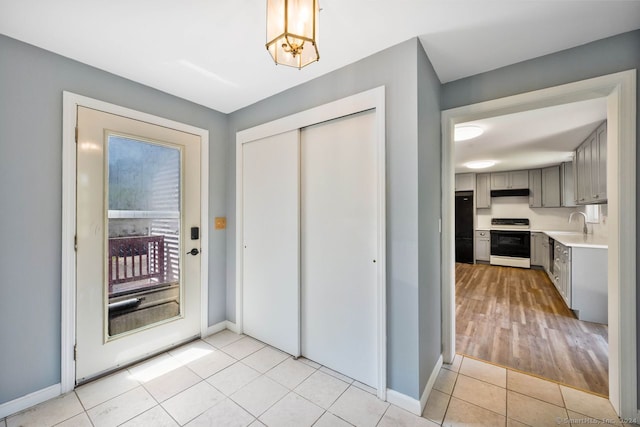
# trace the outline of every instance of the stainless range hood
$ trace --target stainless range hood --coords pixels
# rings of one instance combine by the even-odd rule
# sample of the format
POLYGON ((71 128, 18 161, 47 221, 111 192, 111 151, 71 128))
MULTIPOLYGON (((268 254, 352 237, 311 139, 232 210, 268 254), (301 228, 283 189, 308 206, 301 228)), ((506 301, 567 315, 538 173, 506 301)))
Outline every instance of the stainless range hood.
POLYGON ((529 196, 530 192, 531 191, 528 188, 524 189, 516 189, 496 190, 492 190, 490 194, 491 194, 491 197, 502 197, 525 196, 529 196))

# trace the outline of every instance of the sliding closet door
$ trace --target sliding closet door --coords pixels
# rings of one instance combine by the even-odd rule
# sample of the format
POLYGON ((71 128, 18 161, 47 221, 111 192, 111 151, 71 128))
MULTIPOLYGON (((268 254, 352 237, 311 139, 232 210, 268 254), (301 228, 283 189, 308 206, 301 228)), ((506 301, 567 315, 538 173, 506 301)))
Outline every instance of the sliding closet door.
POLYGON ((289 132, 243 144, 243 332, 295 356, 300 355, 299 303, 299 130, 289 132))
POLYGON ((377 343, 377 232, 378 228, 377 173, 377 148, 375 134, 375 112, 372 110, 301 129, 301 338, 302 354, 308 358, 376 388, 378 384, 377 371, 378 348, 377 343))

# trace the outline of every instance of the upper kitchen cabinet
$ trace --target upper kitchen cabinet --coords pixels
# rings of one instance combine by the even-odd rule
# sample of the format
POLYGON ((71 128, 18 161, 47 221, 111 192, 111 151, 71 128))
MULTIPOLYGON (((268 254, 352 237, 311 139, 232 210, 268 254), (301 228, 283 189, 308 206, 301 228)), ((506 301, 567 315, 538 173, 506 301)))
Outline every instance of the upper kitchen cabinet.
POLYGON ((533 208, 550 207, 568 207, 575 206, 573 170, 571 161, 559 165, 540 169, 535 169, 529 170, 529 206, 533 208))
POLYGON ((529 206, 537 208, 542 206, 542 173, 541 169, 533 169, 529 171, 529 206))
POLYGON ((480 174, 476 174, 476 208, 491 208, 491 185, 490 181, 491 173, 482 173, 480 174))
POLYGON ((561 206, 566 207, 572 207, 576 206, 576 200, 575 187, 573 166, 573 162, 565 162, 560 165, 560 178, 561 200, 561 206))
POLYGON ((541 169, 542 183, 542 207, 561 207, 560 174, 560 165, 541 169))
POLYGON ((529 174, 528 170, 519 170, 521 171, 497 172, 491 173, 491 190, 523 189, 529 189, 529 174))
POLYGON ((475 190, 474 186, 474 182, 475 174, 473 173, 465 173, 461 174, 455 174, 455 191, 473 191, 475 190))
POLYGON ((607 138, 607 127, 605 121, 576 149, 574 170, 574 178, 576 181, 577 204, 599 204, 607 202, 606 185, 607 138))
POLYGON ((607 125, 605 121, 596 131, 596 135, 597 151, 592 146, 592 187, 595 201, 599 203, 607 203, 607 125), (593 177, 597 174, 597 178, 593 177))

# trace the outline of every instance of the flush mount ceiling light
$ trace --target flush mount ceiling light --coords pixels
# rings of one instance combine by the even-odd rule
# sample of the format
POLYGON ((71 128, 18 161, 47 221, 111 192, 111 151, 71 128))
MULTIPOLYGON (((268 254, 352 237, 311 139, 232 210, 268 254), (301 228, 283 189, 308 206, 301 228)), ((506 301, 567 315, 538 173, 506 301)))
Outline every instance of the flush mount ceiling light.
POLYGON ((266 47, 276 64, 280 64, 295 67, 299 69, 319 60, 319 54, 317 44, 318 18, 319 13, 318 0, 267 0, 267 40, 266 47))
POLYGON ((494 166, 497 162, 498 161, 492 160, 481 160, 477 161, 473 161, 465 163, 464 166, 471 169, 482 169, 494 166))
POLYGON ((468 140, 480 136, 485 131, 481 127, 474 125, 456 125, 454 134, 454 138, 455 142, 462 141, 468 140))

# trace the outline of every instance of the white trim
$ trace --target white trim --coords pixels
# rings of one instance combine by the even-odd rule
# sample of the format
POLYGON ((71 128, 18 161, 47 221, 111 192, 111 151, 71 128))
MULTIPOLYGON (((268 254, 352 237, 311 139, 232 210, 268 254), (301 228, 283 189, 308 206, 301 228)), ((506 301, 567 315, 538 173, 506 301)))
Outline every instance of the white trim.
POLYGON ((63 126, 62 193, 62 240, 61 293, 61 392, 65 393, 73 390, 75 383, 75 367, 74 354, 76 315, 76 269, 75 254, 76 208, 76 146, 75 142, 76 110, 77 103, 71 93, 63 92, 63 126))
POLYGON ((242 159, 242 144, 326 121, 372 109, 376 109, 376 119, 378 150, 378 176, 379 218, 378 241, 379 247, 377 297, 378 358, 377 365, 378 374, 377 395, 380 399, 385 400, 386 390, 386 231, 386 193, 385 106, 385 88, 382 86, 267 123, 241 131, 236 133, 236 325, 238 333, 242 333, 242 292, 243 268, 242 257, 243 225, 242 214, 243 210, 242 181, 243 168, 242 159))
POLYGON ((444 356, 440 355, 434 368, 424 389, 420 399, 420 404, 421 412, 417 415, 421 415, 426 405, 429 396, 434 386, 443 364, 443 357, 444 356))
POLYGON ((57 397, 61 394, 61 384, 59 383, 31 393, 7 402, 0 404, 0 419, 4 418, 31 407, 51 399, 57 397))
POLYGON ((73 359, 73 349, 76 337, 76 285, 75 272, 76 268, 74 244, 76 225, 76 154, 75 134, 77 106, 82 106, 193 134, 200 137, 201 161, 201 223, 200 227, 201 261, 201 282, 200 333, 204 334, 208 329, 208 225, 209 141, 209 131, 186 124, 68 92, 63 91, 63 150, 62 179, 62 270, 61 279, 62 285, 61 294, 61 382, 58 394, 72 391, 75 385, 75 363, 73 359))
POLYGON ((443 364, 443 356, 440 355, 432 371, 419 400, 415 399, 391 389, 387 389, 387 396, 386 401, 410 412, 416 415, 421 416, 424 411, 428 398, 434 386, 443 364))
POLYGON ((199 129, 200 143, 201 174, 200 191, 200 201, 201 205, 200 222, 200 259, 201 301, 200 315, 201 319, 201 326, 200 330, 201 336, 207 332, 209 325, 208 314, 209 276, 209 208, 209 131, 204 129, 199 129))
POLYGON ((239 328, 237 327, 236 323, 234 323, 230 321, 226 321, 226 328, 232 332, 236 333, 237 334, 241 334, 241 332, 239 328))
POLYGON ((453 128, 456 123, 596 98, 607 98, 608 136, 608 158, 607 171, 609 210, 609 240, 608 263, 609 301, 609 369, 610 399, 616 412, 624 418, 633 418, 637 412, 636 305, 636 74, 636 69, 599 77, 448 110, 442 112, 442 218, 443 222, 442 247, 442 328, 444 361, 451 361, 455 352, 455 320, 453 222, 454 202, 454 145, 452 140, 453 128))
POLYGON ((418 400, 410 397, 406 395, 391 389, 387 389, 386 393, 387 397, 386 401, 392 404, 416 415, 421 416, 421 402, 418 400))

